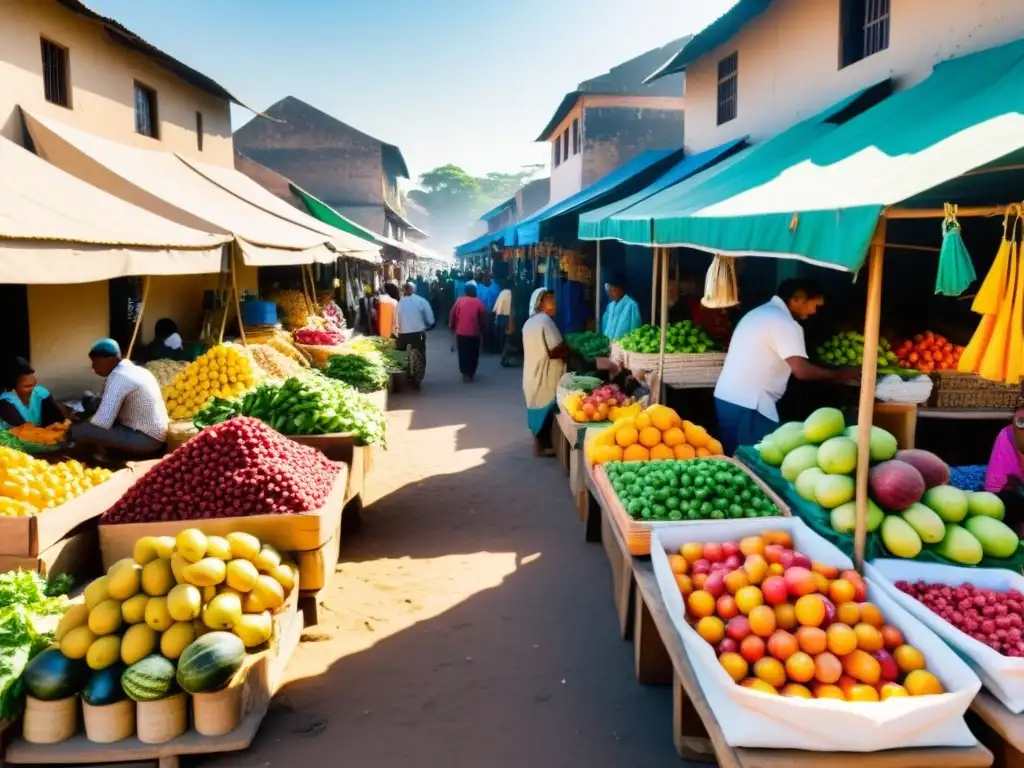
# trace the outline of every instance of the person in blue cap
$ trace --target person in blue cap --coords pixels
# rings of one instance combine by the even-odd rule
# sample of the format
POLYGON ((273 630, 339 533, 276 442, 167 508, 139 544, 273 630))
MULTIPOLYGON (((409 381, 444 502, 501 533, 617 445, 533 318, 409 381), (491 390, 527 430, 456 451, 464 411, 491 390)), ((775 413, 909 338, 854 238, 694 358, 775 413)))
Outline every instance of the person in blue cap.
POLYGON ((106 380, 98 406, 90 419, 71 427, 71 438, 76 446, 135 456, 157 456, 166 448, 166 437, 169 420, 159 384, 149 371, 122 358, 121 349, 115 340, 107 338, 98 341, 90 348, 89 356, 93 371, 106 380))

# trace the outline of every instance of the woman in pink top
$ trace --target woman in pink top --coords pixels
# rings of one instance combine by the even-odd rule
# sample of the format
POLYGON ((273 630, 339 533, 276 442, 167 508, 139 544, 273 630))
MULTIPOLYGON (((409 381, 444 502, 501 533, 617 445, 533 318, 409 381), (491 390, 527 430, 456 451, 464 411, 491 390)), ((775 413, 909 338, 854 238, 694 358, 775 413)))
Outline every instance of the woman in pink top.
POLYGON ((450 313, 449 324, 453 338, 452 349, 458 351, 459 370, 465 382, 472 381, 476 373, 479 361, 481 337, 486 325, 488 313, 485 304, 476 296, 476 283, 470 280, 465 287, 465 294, 456 301, 450 313))
POLYGON ((1024 402, 1018 401, 1017 408, 1012 423, 999 432, 992 449, 986 475, 985 490, 995 493, 1017 490, 1024 482, 1024 422, 1024 402))

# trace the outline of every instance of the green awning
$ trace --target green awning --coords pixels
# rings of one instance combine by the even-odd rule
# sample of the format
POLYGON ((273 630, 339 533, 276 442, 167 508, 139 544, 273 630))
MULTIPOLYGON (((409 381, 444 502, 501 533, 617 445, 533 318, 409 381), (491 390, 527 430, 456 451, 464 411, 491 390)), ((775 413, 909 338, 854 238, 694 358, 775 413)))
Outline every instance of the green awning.
POLYGON ((624 214, 649 220, 653 233, 651 245, 691 247, 716 253, 788 257, 849 271, 860 268, 883 208, 927 195, 931 200, 946 189, 962 188, 963 175, 1024 148, 1024 41, 1017 42, 938 64, 928 80, 894 95, 838 126, 817 116, 741 154, 741 158, 724 169, 715 167, 647 199, 624 214))

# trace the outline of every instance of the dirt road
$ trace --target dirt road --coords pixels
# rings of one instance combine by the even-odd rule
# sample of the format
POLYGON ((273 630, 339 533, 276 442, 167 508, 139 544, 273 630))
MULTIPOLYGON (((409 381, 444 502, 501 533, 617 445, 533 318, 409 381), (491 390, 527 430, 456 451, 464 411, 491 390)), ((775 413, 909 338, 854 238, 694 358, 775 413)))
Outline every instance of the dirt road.
POLYGON ((389 450, 376 460, 362 532, 343 541, 342 563, 324 602, 322 623, 308 631, 252 750, 195 765, 301 767, 351 765, 391 768, 422 766, 509 768, 576 766, 599 768, 680 765, 671 742, 671 690, 641 687, 633 677, 632 646, 618 639, 607 560, 599 546, 585 544, 565 479, 553 460, 532 459, 521 394, 521 369, 501 369, 495 356, 483 357, 477 381, 463 385, 443 331, 431 333, 427 377, 421 392, 393 397, 389 421, 389 450))

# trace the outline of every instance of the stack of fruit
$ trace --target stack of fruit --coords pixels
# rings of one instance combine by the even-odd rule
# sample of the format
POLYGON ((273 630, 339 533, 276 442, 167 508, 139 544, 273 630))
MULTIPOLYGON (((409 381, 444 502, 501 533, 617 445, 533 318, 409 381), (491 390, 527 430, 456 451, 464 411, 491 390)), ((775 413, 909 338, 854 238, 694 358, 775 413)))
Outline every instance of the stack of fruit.
MULTIPOLYGON (((863 334, 847 331, 835 334, 818 347, 817 356, 820 361, 828 365, 837 367, 846 366, 859 366, 863 363, 865 351, 863 334)), ((883 338, 879 342, 877 353, 877 365, 879 369, 886 369, 898 367, 900 362, 887 340, 883 338)))
MULTIPOLYGON (((867 532, 878 531, 887 550, 896 557, 915 558, 927 544, 939 556, 963 565, 977 565, 983 557, 1006 558, 1015 554, 1020 543, 1015 533, 1001 521, 1006 511, 998 497, 987 493, 968 493, 949 485, 950 469, 937 455, 921 450, 899 450, 894 435, 872 425, 869 446, 870 468, 867 532)), ((786 423, 757 446, 763 462, 779 467, 782 475, 802 498, 830 510, 831 528, 843 534, 853 534, 856 518, 855 479, 858 457, 858 426, 846 427, 841 411, 825 407, 813 413, 805 422, 786 423)))
POLYGON ((188 366, 188 362, 173 360, 156 360, 146 363, 145 367, 156 379, 162 390, 172 383, 176 376, 188 366))
POLYGON ((811 699, 831 699, 854 702, 879 702, 894 697, 944 694, 942 682, 928 670, 921 650, 906 643, 902 631, 887 623, 881 611, 868 598, 866 581, 855 571, 840 572, 833 566, 813 562, 804 554, 794 550, 791 537, 786 531, 770 531, 735 542, 685 544, 678 554, 669 554, 669 563, 686 605, 686 619, 700 636, 714 647, 721 666, 735 683, 764 694, 811 699))
POLYGON ((576 422, 602 422, 610 420, 614 421, 624 418, 640 415, 641 407, 632 398, 628 397, 614 384, 608 384, 597 388, 588 394, 583 392, 572 392, 563 399, 562 406, 576 422))
POLYGON ((256 384, 257 370, 251 354, 243 347, 228 343, 213 347, 182 370, 163 391, 166 406, 170 417, 176 420, 192 418, 212 398, 227 398, 239 396, 256 384))
POLYGON ((224 537, 206 536, 197 529, 186 529, 174 537, 144 537, 135 544, 133 556, 113 564, 107 574, 86 586, 83 603, 71 607, 60 621, 55 636, 59 646, 35 657, 26 670, 24 680, 29 693, 42 700, 55 700, 81 692, 86 703, 102 707, 128 697, 138 701, 154 701, 175 694, 179 687, 187 693, 214 692, 228 683, 243 664, 245 651, 262 647, 273 635, 273 613, 280 609, 296 583, 295 571, 276 551, 249 534, 237 532, 224 537))
POLYGON ((663 405, 656 404, 649 407, 637 416, 620 419, 589 442, 587 453, 590 464, 603 464, 613 461, 644 461, 662 459, 685 459, 723 455, 722 444, 709 435, 706 429, 681 419, 675 411, 663 405))
POLYGON ((628 463, 612 462, 604 465, 609 480, 623 506, 634 520, 647 522, 688 521, 772 517, 780 515, 779 509, 742 467, 736 464, 712 459, 693 459, 685 461, 673 460, 644 463, 628 463))
POLYGON ((34 458, 23 452, 6 447, 0 448, 0 516, 23 517, 35 515, 47 509, 52 509, 71 500, 110 479, 112 472, 106 469, 86 468, 75 459, 54 464, 34 458))
MULTIPOLYGON (((688 320, 668 325, 666 332, 666 354, 697 354, 722 350, 720 346, 703 328, 688 320)), ((619 339, 618 344, 625 351, 643 354, 656 354, 660 352, 661 331, 659 327, 647 324, 635 329, 619 339)))
POLYGON ((293 358, 281 352, 269 344, 259 343, 247 345, 247 349, 251 352, 255 363, 263 374, 267 377, 274 380, 283 380, 293 376, 301 375, 306 372, 303 365, 293 358))
POLYGON ((965 347, 952 344, 948 339, 931 331, 926 331, 896 345, 893 351, 902 367, 917 370, 923 373, 931 373, 937 371, 955 371, 965 347))
POLYGON ((604 335, 590 331, 578 333, 571 333, 566 336, 566 343, 569 348, 585 360, 591 361, 599 357, 607 357, 610 351, 610 340, 604 335))
POLYGON ((59 422, 46 427, 39 427, 27 422, 9 429, 10 433, 26 443, 32 443, 45 446, 55 445, 64 439, 70 427, 70 422, 59 422))

